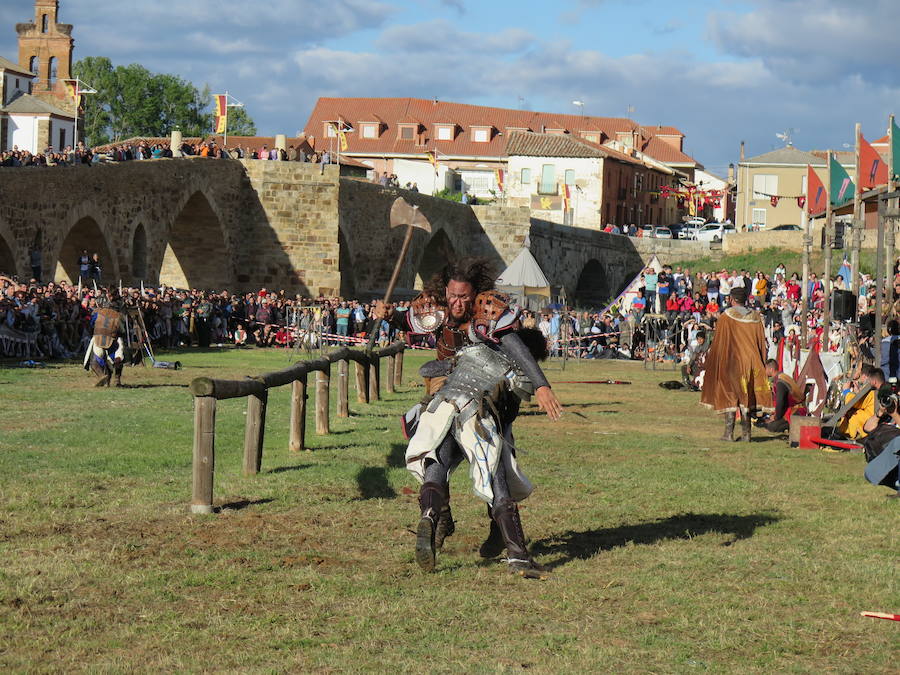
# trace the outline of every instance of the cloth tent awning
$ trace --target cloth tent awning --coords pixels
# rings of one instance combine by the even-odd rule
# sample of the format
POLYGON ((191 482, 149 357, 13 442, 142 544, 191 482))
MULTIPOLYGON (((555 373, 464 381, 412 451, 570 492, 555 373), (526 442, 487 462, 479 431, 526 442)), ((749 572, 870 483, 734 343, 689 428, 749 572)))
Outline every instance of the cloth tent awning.
POLYGON ((500 274, 496 281, 497 286, 529 287, 535 289, 547 288, 549 293, 550 282, 527 247, 523 247, 511 264, 500 274))
POLYGON ((550 283, 527 246, 522 248, 514 260, 500 275, 495 282, 498 289, 511 295, 521 304, 528 308, 534 303, 537 307, 539 303, 529 302, 527 296, 539 296, 549 299, 553 295, 550 283))
POLYGON ((642 276, 646 268, 652 268, 657 274, 664 268, 658 257, 654 254, 648 263, 637 273, 633 279, 612 303, 604 309, 604 313, 609 312, 613 307, 617 307, 619 312, 624 315, 630 310, 633 299, 637 297, 639 288, 642 286, 642 276))

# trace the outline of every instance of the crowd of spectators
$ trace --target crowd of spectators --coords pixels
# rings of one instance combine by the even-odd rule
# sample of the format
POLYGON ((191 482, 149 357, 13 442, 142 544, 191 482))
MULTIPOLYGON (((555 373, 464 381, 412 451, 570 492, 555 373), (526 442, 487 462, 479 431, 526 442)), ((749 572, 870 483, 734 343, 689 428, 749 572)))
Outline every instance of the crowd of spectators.
MULTIPOLYGON (((242 295, 170 288, 122 288, 94 286, 94 281, 74 285, 64 281, 57 283, 21 282, 0 274, 0 356, 50 359, 79 357, 86 349, 92 333, 92 316, 103 301, 120 302, 123 306, 140 307, 147 334, 154 346, 165 348, 178 348, 235 345, 244 347, 315 348, 326 345, 359 343, 364 341, 374 320, 370 304, 338 298, 290 296, 283 291, 271 292, 265 289, 242 295), (28 335, 29 354, 22 353, 20 344, 11 339, 18 335, 28 335)), ((381 322, 378 339, 382 345, 405 336, 385 322, 381 322)), ((406 312, 409 303, 401 302, 397 310, 406 312)))

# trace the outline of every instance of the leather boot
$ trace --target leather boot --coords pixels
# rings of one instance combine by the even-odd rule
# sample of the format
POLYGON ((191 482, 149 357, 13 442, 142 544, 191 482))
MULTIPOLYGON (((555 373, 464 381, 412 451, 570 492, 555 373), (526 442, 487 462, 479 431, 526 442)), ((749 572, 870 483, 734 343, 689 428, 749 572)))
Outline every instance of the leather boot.
POLYGON ((741 420, 741 442, 751 442, 751 433, 752 421, 749 412, 742 415, 741 420))
POLYGON ((445 488, 440 484, 432 482, 426 482, 421 487, 419 499, 421 510, 421 516, 416 533, 415 558, 420 567, 425 571, 434 571, 436 559, 435 532, 440 512, 447 500, 445 488))
POLYGON ((490 528, 488 536, 484 542, 480 545, 479 553, 482 558, 495 558, 502 554, 505 547, 505 543, 499 526, 492 516, 491 507, 487 506, 487 511, 490 522, 490 528))
POLYGON ((121 361, 117 359, 114 366, 115 382, 115 387, 121 387, 122 385, 121 376, 122 378, 123 365, 121 361))
POLYGON ((526 578, 544 579, 547 575, 547 570, 538 565, 531 557, 526 547, 524 533, 522 527, 517 504, 510 499, 503 499, 494 504, 492 511, 493 519, 497 524, 505 542, 507 553, 507 560, 510 571, 526 578))
POLYGON ((95 387, 102 387, 108 385, 112 374, 108 370, 104 370, 92 357, 90 364, 90 370, 98 377, 98 381, 95 383, 95 387))
POLYGON ((442 508, 439 514, 435 529, 435 550, 441 550, 444 543, 445 538, 452 536, 455 531, 455 524, 452 515, 449 500, 442 508))
POLYGON ((727 412, 725 415, 725 427, 722 440, 730 442, 734 440, 733 436, 734 432, 736 413, 734 412, 727 412))

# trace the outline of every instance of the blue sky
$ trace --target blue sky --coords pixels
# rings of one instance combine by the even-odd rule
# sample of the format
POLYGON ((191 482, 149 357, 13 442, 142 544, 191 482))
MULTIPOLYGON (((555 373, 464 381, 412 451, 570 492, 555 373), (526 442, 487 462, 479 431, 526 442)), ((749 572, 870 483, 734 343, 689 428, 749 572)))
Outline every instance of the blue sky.
MULTIPOLYGON (((852 142, 854 122, 860 121, 867 138, 883 135, 888 113, 900 110, 900 41, 893 35, 900 20, 898 0, 680 0, 564 0, 535 2, 528 0, 184 0, 61 0, 61 21, 75 24, 76 57, 108 55, 116 64, 138 62, 155 71, 174 73, 219 92, 227 89, 246 104, 262 134, 291 133, 302 128, 318 96, 413 96, 508 107, 526 106, 536 110, 576 112, 570 101, 582 99, 588 114, 622 116, 633 105, 632 117, 643 124, 677 125, 686 135, 686 150, 715 172, 724 173, 728 163, 737 161, 739 142, 745 139, 749 156, 780 146, 774 134, 793 127, 795 144, 804 149, 836 147, 852 142)), ((0 54, 16 59, 14 23, 32 17, 33 0, 3 0, 0 10, 0 54)))

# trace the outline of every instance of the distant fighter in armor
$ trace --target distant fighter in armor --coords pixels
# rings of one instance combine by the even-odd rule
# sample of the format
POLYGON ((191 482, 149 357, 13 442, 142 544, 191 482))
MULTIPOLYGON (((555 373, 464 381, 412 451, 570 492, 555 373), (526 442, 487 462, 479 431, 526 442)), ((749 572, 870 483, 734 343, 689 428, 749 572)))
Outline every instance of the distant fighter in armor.
MULTIPOLYGON (((527 550, 517 504, 531 493, 532 487, 517 466, 511 426, 517 414, 520 400, 535 394, 539 407, 555 420, 561 416, 561 406, 531 352, 546 357, 546 342, 530 349, 519 335, 518 309, 510 306, 508 296, 493 290, 493 280, 483 262, 470 262, 447 266, 412 304, 404 319, 407 331, 437 334, 437 360, 425 364, 419 371, 426 378, 428 398, 404 416, 404 433, 411 439, 406 455, 407 466, 422 484, 420 495, 421 518, 417 529, 416 560, 425 571, 434 569, 436 552, 455 529, 449 507, 449 474, 465 456, 469 461, 475 494, 487 503, 492 530, 479 551, 483 557, 497 557, 505 547, 511 570, 531 578, 543 577, 545 571, 533 561, 527 550)), ((390 310, 379 304, 375 313, 386 317, 390 310)))
POLYGON ((122 387, 121 376, 125 358, 124 321, 124 316, 118 309, 118 304, 114 302, 103 301, 101 307, 97 310, 92 318, 94 332, 84 358, 84 368, 94 373, 98 378, 95 387, 109 386, 111 380, 115 375, 115 386, 122 387))

